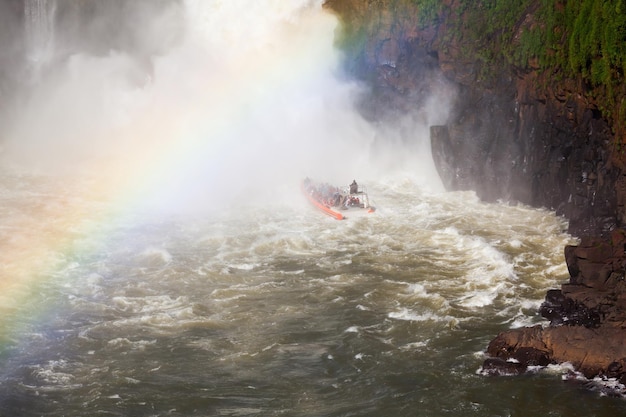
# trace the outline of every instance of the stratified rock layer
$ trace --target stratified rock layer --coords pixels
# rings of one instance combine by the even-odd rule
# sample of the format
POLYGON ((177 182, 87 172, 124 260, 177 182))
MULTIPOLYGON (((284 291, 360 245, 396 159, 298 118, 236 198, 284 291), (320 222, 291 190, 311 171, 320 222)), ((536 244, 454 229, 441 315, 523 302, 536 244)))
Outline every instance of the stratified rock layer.
POLYGON ((560 290, 550 290, 540 309, 542 316, 551 321, 548 327, 539 326, 511 330, 500 333, 488 346, 487 353, 492 357, 483 364, 485 372, 491 374, 507 374, 524 372, 528 366, 568 362, 587 377, 604 376, 626 382, 626 283, 625 279, 626 265, 626 231, 620 229, 613 231, 609 239, 584 238, 578 246, 567 246, 565 250, 566 261, 571 276, 569 282, 562 285, 560 290))

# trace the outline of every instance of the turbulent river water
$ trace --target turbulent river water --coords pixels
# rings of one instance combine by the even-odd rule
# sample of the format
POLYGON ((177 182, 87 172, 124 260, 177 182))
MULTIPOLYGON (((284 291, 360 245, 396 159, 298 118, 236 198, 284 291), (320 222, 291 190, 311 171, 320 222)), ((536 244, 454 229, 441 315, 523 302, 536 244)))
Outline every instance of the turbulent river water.
MULTIPOLYGON (((332 46, 337 21, 323 12, 319 1, 186 1, 184 10, 167 10, 158 27, 183 15, 188 25, 183 41, 168 53, 154 58, 151 78, 139 83, 132 58, 112 52, 106 57, 71 56, 48 79, 42 71, 24 106, 14 111, 14 129, 4 133, 0 174, 0 416, 616 416, 626 411, 625 401, 608 396, 591 381, 579 381, 567 365, 539 369, 520 377, 488 377, 480 373, 486 345, 501 330, 544 322, 536 312, 546 292, 568 278, 562 248, 576 241, 566 233, 566 222, 548 210, 480 202, 472 192, 442 192, 429 152, 428 125, 444 122, 450 90, 443 89, 420 114, 399 118, 393 126, 366 123, 353 108, 362 87, 337 77, 339 56, 332 46), (364 218, 335 221, 312 208, 298 190, 303 177, 347 183, 355 179, 366 184, 377 212, 364 218)), ((151 39, 168 31, 149 31, 151 39)))
POLYGON ((479 374, 486 344, 502 329, 542 322, 536 311, 547 289, 553 288, 568 277, 562 253, 572 238, 563 232, 566 223, 548 211, 479 202, 472 193, 426 193, 409 178, 398 177, 368 184, 378 212, 365 218, 336 221, 313 209, 296 191, 290 203, 247 206, 205 216, 151 216, 128 213, 114 221, 98 223, 107 208, 100 202, 75 197, 82 193, 65 182, 64 190, 51 178, 4 174, 2 180, 2 225, 0 231, 4 243, 2 278, 16 299, 3 302, 0 388, 0 414, 7 416, 145 415, 198 416, 447 416, 509 416, 520 415, 581 416, 616 416, 626 408, 622 400, 601 396, 578 383, 561 381, 568 367, 547 368, 521 377, 489 377, 479 374), (46 245, 46 260, 36 279, 18 279, 28 271, 18 262, 32 252, 33 242, 54 241, 76 222, 58 215, 70 205, 80 207, 90 232, 72 231, 63 246, 46 245), (48 219, 38 225, 32 218, 48 219))

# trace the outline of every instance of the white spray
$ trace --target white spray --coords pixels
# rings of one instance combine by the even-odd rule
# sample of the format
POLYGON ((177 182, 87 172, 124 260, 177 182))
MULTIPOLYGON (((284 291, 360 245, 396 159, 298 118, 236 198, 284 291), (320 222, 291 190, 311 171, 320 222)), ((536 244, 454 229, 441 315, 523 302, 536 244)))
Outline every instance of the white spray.
POLYGON ((53 49, 54 41, 54 18, 56 7, 56 0, 26 0, 24 4, 24 13, 27 49, 27 56, 30 62, 33 79, 32 81, 36 82, 42 65, 49 59, 53 49))
MULTIPOLYGON (((201 206, 206 202, 231 204, 238 199, 253 200, 261 189, 262 199, 271 191, 293 188, 303 176, 310 176, 334 182, 348 182, 355 178, 367 180, 401 171, 414 171, 427 184, 440 185, 429 155, 428 122, 407 116, 401 128, 369 125, 356 111, 355 100, 362 86, 339 80, 340 54, 332 47, 337 20, 322 10, 321 1, 210 1, 186 0, 184 12, 172 5, 157 21, 166 28, 182 14, 186 22, 186 35, 181 44, 164 55, 152 57, 154 71, 147 84, 132 82, 138 69, 132 57, 115 51, 104 57, 72 56, 61 70, 43 80, 17 119, 4 153, 5 160, 27 166, 66 171, 79 169, 107 177, 118 176, 152 206, 171 204, 201 206), (402 138, 407 132, 424 144, 407 151, 402 138), (380 147, 387 140, 388 148, 380 147)), ((446 114, 441 105, 433 114, 446 114)))

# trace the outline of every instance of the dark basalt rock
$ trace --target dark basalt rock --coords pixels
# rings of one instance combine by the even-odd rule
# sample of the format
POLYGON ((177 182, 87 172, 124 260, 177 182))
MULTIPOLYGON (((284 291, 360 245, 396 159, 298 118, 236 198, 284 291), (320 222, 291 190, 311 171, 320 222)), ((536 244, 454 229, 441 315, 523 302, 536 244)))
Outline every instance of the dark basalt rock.
POLYGON ((598 311, 587 308, 584 304, 578 303, 571 299, 566 297, 561 290, 552 289, 548 291, 545 300, 540 307, 539 311, 542 317, 550 320, 550 325, 554 326, 559 325, 581 325, 590 328, 598 327, 601 321, 601 317, 598 311))
POLYGON ((484 361, 481 372, 482 374, 492 376, 503 376, 520 375, 527 371, 527 366, 518 362, 508 361, 502 359, 496 358, 489 358, 484 361))
POLYGON ((626 263, 625 245, 626 241, 626 231, 619 229, 613 232, 609 239, 593 238, 584 238, 579 246, 568 246, 565 250, 566 261, 571 276, 569 282, 556 289, 548 291, 544 302, 540 308, 541 315, 551 321, 550 325, 544 328, 540 326, 510 330, 499 334, 489 345, 487 351, 491 358, 482 366, 489 369, 489 375, 510 374, 511 366, 507 361, 514 360, 520 370, 532 365, 568 362, 587 377, 601 376, 626 382, 626 283, 624 279, 626 263))

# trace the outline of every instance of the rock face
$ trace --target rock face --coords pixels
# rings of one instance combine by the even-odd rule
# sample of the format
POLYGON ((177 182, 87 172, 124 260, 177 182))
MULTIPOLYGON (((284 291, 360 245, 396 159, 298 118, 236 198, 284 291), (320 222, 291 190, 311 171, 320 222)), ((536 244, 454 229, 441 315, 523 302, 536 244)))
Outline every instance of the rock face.
MULTIPOLYGON (((445 186, 450 190, 473 190, 485 201, 506 200, 551 209, 570 220, 570 233, 577 235, 603 235, 623 223, 626 198, 626 178, 622 169, 621 156, 614 153, 615 138, 608 120, 603 117, 586 84, 580 80, 561 79, 555 74, 542 71, 530 62, 522 68, 511 65, 496 67, 497 61, 489 62, 467 53, 475 39, 460 32, 449 24, 451 19, 465 19, 459 0, 443 0, 445 12, 434 25, 425 26, 419 23, 420 12, 413 0, 390 1, 327 0, 326 7, 336 12, 342 23, 339 45, 346 51, 346 67, 350 75, 364 81, 371 89, 371 94, 363 99, 364 114, 372 119, 393 118, 394 114, 417 111, 424 106, 424 101, 444 84, 451 85, 456 94, 448 121, 432 130, 431 140, 434 160, 445 186)), ((538 20, 533 14, 538 6, 532 4, 515 27, 514 40, 538 20)), ((498 48, 487 43, 485 48, 498 48)))
POLYGON ((508 104, 491 92, 480 93, 475 90, 461 99, 457 112, 458 118, 432 135, 433 156, 443 181, 450 190, 475 190, 480 197, 489 201, 500 199, 518 201, 537 207, 547 207, 570 219, 570 233, 577 235, 605 234, 619 223, 617 201, 616 180, 623 175, 611 162, 609 144, 613 141, 607 123, 597 117, 593 110, 575 108, 578 104, 559 101, 555 96, 542 99, 531 96, 537 93, 529 89, 531 74, 526 74, 509 87, 511 99, 508 104), (581 114, 580 118, 568 119, 569 111, 581 114), (588 132, 598 132, 592 136, 588 132))
POLYGON ((554 363, 569 362, 587 377, 603 376, 617 379, 626 384, 626 230, 614 230, 609 239, 591 238, 583 239, 580 246, 566 246, 565 255, 571 277, 568 283, 562 285, 560 290, 550 290, 540 309, 541 315, 550 321, 550 325, 544 328, 540 326, 510 330, 499 334, 488 346, 487 353, 492 357, 482 366, 486 373, 495 374, 522 373, 528 366, 554 363), (515 365, 512 369, 511 359, 515 365))

